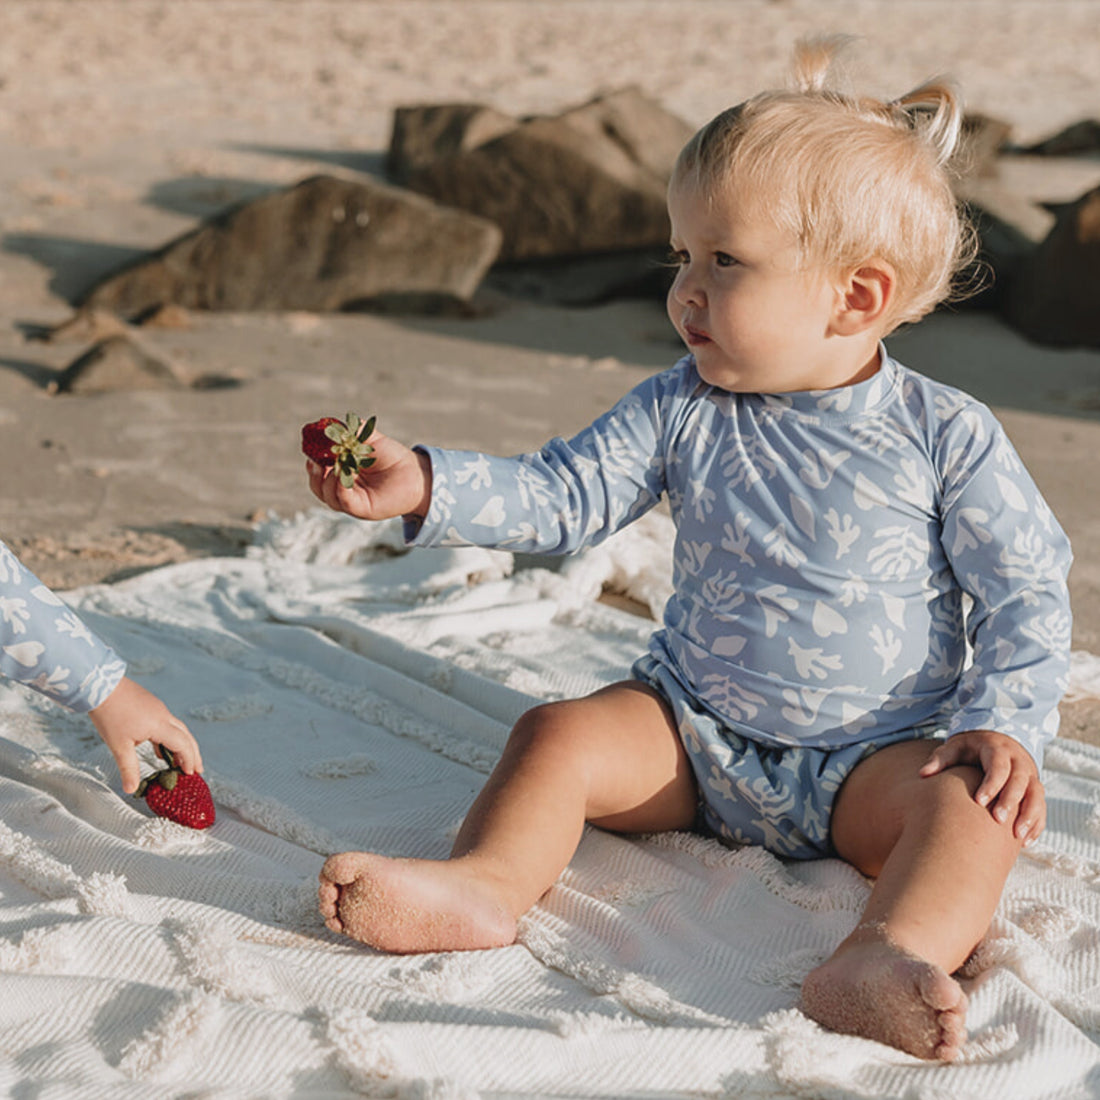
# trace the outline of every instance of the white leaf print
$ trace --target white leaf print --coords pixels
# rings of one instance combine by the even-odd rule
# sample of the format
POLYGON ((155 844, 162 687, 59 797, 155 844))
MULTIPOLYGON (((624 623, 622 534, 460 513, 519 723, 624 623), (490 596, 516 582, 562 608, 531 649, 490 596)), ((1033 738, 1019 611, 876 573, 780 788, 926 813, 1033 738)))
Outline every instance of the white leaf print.
POLYGON ((1004 503, 1015 510, 1025 513, 1030 512, 1030 508, 1026 499, 1016 483, 998 472, 994 472, 994 476, 1004 503))
POLYGON ((905 625, 904 619, 906 603, 903 599, 883 592, 882 600, 886 617, 900 629, 904 629, 905 625))
POLYGON ((9 623, 11 627, 11 633, 15 635, 26 633, 26 623, 30 618, 30 614, 27 608, 25 599, 19 598, 8 598, 0 596, 0 620, 9 623))
POLYGON ((859 708, 850 703, 844 702, 841 709, 841 720, 844 731, 852 735, 856 735, 864 729, 870 728, 875 725, 875 718, 867 710, 859 708))
POLYGON ((826 690, 803 687, 797 693, 791 689, 785 689, 782 694, 789 706, 781 708, 781 714, 785 720, 795 725, 807 727, 814 723, 821 705, 830 692, 826 690))
POLYGON ((806 554, 793 544, 787 536, 785 524, 780 523, 767 534, 764 540, 767 548, 764 554, 780 565, 788 565, 796 569, 806 562, 807 558, 806 554))
POLYGON ((727 523, 723 525, 723 537, 720 544, 722 549, 737 556, 743 563, 751 566, 755 566, 755 561, 747 551, 749 541, 747 530, 750 522, 748 517, 740 511, 734 518, 734 526, 727 523))
POLYGON ((853 544, 858 538, 862 529, 854 523, 851 515, 845 514, 842 519, 835 508, 830 508, 825 514, 828 536, 833 539, 837 546, 836 559, 838 560, 849 552, 853 544))
POLYGON ((715 638, 711 647, 714 654, 721 657, 730 658, 736 657, 743 649, 747 641, 747 637, 734 635, 723 635, 715 638))
POLYGON ((851 451, 843 450, 835 452, 805 450, 802 455, 805 464, 799 471, 799 478, 811 488, 824 489, 830 484, 836 471, 851 455, 851 451))
POLYGON ((870 636, 874 643, 874 652, 883 660, 882 671, 884 675, 895 665, 902 650, 902 641, 897 637, 892 629, 888 629, 884 632, 877 622, 871 627, 870 636))
POLYGON ((492 487, 491 470, 487 456, 481 455, 468 462, 460 469, 455 472, 455 482, 461 485, 467 485, 472 490, 478 490, 492 487))
POLYGON ((24 668, 32 668, 37 665, 40 657, 45 651, 45 647, 41 642, 27 641, 3 647, 3 651, 24 668))
POLYGON ((861 510, 867 511, 872 509, 885 507, 889 501, 883 490, 873 483, 863 473, 858 473, 855 480, 854 491, 854 501, 861 510))
POLYGON ((470 522, 474 525, 488 527, 496 527, 503 523, 506 517, 503 496, 495 495, 488 500, 478 513, 470 522))
POLYGON ((64 606, 64 601, 60 599, 57 595, 44 585, 39 585, 32 589, 32 595, 40 602, 52 606, 64 606))
POLYGON ((793 611, 798 607, 798 601, 791 597, 786 596, 787 588, 782 585, 768 585, 756 594, 756 598, 765 615, 765 632, 767 637, 774 637, 780 623, 790 621, 788 612, 793 611))
POLYGON ((978 549, 981 545, 991 543, 993 535, 984 525, 989 519, 988 513, 981 508, 960 508, 957 518, 957 533, 952 548, 952 554, 956 556, 970 549, 978 549))
POLYGON ((835 634, 845 634, 848 630, 848 624, 846 619, 832 607, 818 599, 814 605, 812 616, 812 628, 818 637, 825 638, 835 634))
POLYGON ((840 656, 836 654, 825 655, 821 647, 803 648, 792 637, 788 637, 788 652, 793 659, 798 675, 804 679, 815 678, 823 681, 828 675, 827 670, 840 671, 844 668, 840 656))
POLYGON ((810 540, 815 540, 815 513, 806 500, 792 492, 789 498, 790 509, 792 517, 799 528, 810 540))

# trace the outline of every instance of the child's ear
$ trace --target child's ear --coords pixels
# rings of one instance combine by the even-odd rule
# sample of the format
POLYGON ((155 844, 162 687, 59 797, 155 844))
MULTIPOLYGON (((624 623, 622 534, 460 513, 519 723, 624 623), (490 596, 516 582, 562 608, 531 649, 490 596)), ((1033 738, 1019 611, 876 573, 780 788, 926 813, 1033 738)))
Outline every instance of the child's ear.
POLYGON ((884 261, 875 258, 843 276, 838 286, 837 301, 832 324, 832 331, 838 335, 856 335, 885 323, 892 305, 896 284, 896 278, 893 266, 884 261))

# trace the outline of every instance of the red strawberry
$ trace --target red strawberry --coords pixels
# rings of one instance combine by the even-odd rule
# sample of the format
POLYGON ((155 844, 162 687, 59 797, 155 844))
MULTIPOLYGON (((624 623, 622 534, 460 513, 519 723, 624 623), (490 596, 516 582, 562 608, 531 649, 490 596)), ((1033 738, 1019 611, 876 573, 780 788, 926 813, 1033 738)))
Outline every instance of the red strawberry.
POLYGON ((346 422, 333 417, 324 417, 302 427, 302 451, 314 462, 322 466, 334 466, 342 485, 350 488, 354 483, 358 471, 373 464, 373 448, 366 442, 374 430, 375 418, 371 417, 365 423, 355 414, 348 412, 346 422))
POLYGON ((215 824, 215 808, 208 786, 199 774, 184 774, 175 764, 171 751, 161 745, 160 749, 169 766, 153 773, 142 781, 134 797, 144 797, 150 808, 157 815, 195 829, 203 829, 215 824))

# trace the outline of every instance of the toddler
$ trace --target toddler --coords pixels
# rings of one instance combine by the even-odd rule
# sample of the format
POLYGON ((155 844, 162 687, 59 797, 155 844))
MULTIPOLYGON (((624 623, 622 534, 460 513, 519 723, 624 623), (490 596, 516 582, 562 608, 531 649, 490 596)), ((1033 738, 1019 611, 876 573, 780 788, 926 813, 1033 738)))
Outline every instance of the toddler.
POLYGON ((125 675, 125 665, 110 647, 92 633, 66 604, 27 570, 5 544, 0 541, 0 674, 21 682, 73 710, 87 714, 118 764, 123 792, 132 793, 137 789, 141 775, 135 746, 147 740, 169 748, 185 773, 202 772, 201 755, 196 741, 184 723, 172 715, 159 699, 125 675))
POLYGON ((953 975, 985 934, 1016 855, 1046 824, 1040 769, 1044 744, 1055 735, 1069 659, 1068 542, 991 412, 966 394, 918 375, 889 356, 882 337, 943 301, 974 249, 953 197, 946 166, 958 143, 961 109, 951 87, 933 82, 889 104, 839 93, 825 86, 833 45, 816 42, 795 51, 795 90, 764 93, 714 118, 681 151, 668 192, 674 274, 667 310, 689 353, 670 369, 645 380, 576 437, 515 458, 416 447, 374 434, 375 463, 345 489, 329 469, 309 463, 310 488, 328 506, 368 520, 403 515, 411 545, 476 545, 561 554, 598 542, 667 498, 675 524, 674 593, 632 677, 581 699, 540 705, 521 717, 445 861, 394 859, 357 851, 330 856, 320 873, 319 906, 328 926, 387 952, 488 948, 513 942, 517 919, 550 887, 572 856, 586 822, 625 834, 698 828, 734 844, 760 844, 783 858, 839 857, 875 881, 860 924, 802 984, 802 1009, 823 1026, 885 1042, 926 1059, 955 1060, 965 1040, 966 997, 953 975))

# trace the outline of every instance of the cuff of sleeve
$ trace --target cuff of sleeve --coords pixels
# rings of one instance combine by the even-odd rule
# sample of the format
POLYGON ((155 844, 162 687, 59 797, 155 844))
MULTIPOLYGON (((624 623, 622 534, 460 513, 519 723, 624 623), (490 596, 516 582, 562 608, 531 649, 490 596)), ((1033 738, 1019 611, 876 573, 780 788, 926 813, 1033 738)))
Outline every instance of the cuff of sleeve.
POLYGON ((434 544, 433 534, 438 527, 440 519, 437 501, 440 495, 437 490, 444 476, 441 471, 436 448, 418 444, 413 446, 412 451, 427 456, 432 468, 432 493, 427 514, 422 517, 415 515, 402 516, 403 536, 406 546, 429 546, 434 544))

